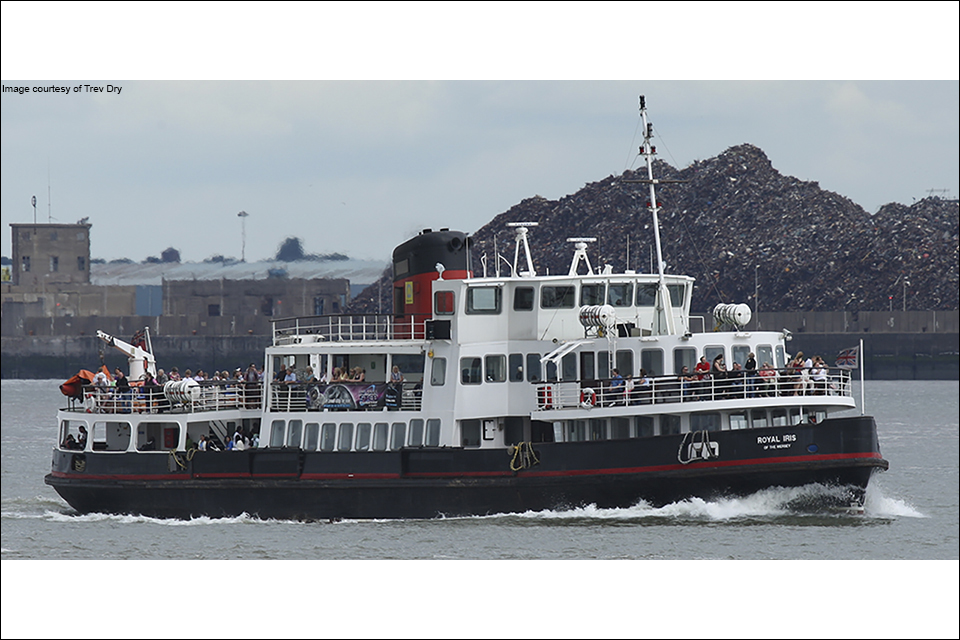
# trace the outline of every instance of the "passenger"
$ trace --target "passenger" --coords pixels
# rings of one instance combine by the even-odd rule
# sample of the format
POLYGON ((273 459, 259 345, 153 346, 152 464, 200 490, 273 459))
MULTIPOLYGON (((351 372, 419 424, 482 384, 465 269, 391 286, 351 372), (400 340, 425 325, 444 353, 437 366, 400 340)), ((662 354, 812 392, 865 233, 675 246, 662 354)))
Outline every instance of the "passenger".
POLYGON ((207 449, 208 439, 206 435, 202 435, 198 444, 197 449, 200 451, 206 451, 207 449))
POLYGON ((361 382, 365 381, 365 371, 361 367, 358 366, 354 368, 353 381, 361 382))
POLYGON ((259 407, 259 398, 260 388, 259 376, 254 363, 251 363, 244 374, 244 407, 250 409, 259 407))
POLYGON ((755 354, 749 351, 747 359, 744 365, 746 388, 747 397, 755 397, 756 391, 755 389, 757 381, 757 363, 755 354))
POLYGON ((159 369, 155 380, 158 386, 163 387, 170 378, 169 377, 162 368, 159 369))
POLYGON ((727 373, 728 395, 730 397, 744 397, 744 373, 740 363, 734 362, 732 370, 727 373))
POLYGON ((155 409, 155 402, 157 395, 162 392, 156 380, 150 372, 146 371, 143 376, 144 380, 142 389, 145 397, 146 409, 148 413, 153 413, 155 409))
POLYGON ((623 400, 624 386, 625 382, 618 369, 614 368, 612 371, 612 375, 610 385, 611 397, 608 404, 612 405, 623 400))
POLYGON ((252 448, 258 448, 259 446, 259 433, 254 433, 252 438, 251 440, 251 444, 252 448))
POLYGON ((61 445, 61 448, 69 450, 75 450, 79 448, 77 442, 75 438, 72 434, 68 434, 61 445))
POLYGON ((637 385, 639 388, 637 394, 638 399, 640 404, 649 404, 653 402, 652 381, 645 369, 641 368, 639 374, 639 379, 637 385))
POLYGON ((140 451, 156 451, 156 443, 154 437, 150 436, 144 445, 140 447, 140 451))
POLYGON ((306 369, 304 381, 310 383, 315 383, 320 382, 315 375, 312 367, 308 366, 306 369))
POLYGON ((804 361, 802 352, 799 352, 790 362, 787 367, 787 376, 785 388, 785 395, 802 395, 804 384, 802 377, 803 365, 804 361))
POLYGON ((722 353, 715 357, 711 366, 710 373, 713 383, 714 398, 718 399, 723 398, 727 389, 726 384, 727 370, 724 364, 724 358, 722 353))
POLYGON ((293 368, 291 367, 287 369, 287 370, 285 375, 283 379, 284 382, 290 384, 297 382, 297 376, 293 368))
POLYGON ((194 376, 191 370, 192 369, 186 369, 183 376, 182 380, 193 380, 194 376))
POLYGON ((701 356, 699 361, 695 367, 695 373, 698 381, 697 386, 699 399, 704 400, 709 397, 710 375, 710 365, 705 356, 701 356))
POLYGON ((695 391, 698 378, 696 375, 692 375, 689 371, 689 366, 683 365, 678 380, 680 384, 681 398, 681 402, 695 396, 695 391))
POLYGON ((813 385, 813 393, 816 395, 825 395, 826 393, 828 378, 826 364, 820 356, 813 357, 813 366, 810 372, 813 385))
POLYGON ((130 386, 128 380, 119 367, 116 367, 114 375, 116 389, 120 403, 120 410, 124 413, 129 413, 130 391, 130 386))
POLYGON ((87 428, 83 425, 79 425, 79 435, 77 441, 77 449, 85 451, 88 437, 87 428))
POLYGON ((635 393, 636 384, 633 378, 632 374, 628 374, 625 379, 624 386, 624 405, 632 405, 636 403, 637 399, 635 393))
POLYGON ((170 372, 169 377, 170 381, 180 381, 181 377, 177 367, 173 367, 170 372))
POLYGON ((275 382, 283 382, 285 379, 287 373, 285 364, 281 364, 278 370, 275 372, 274 379, 275 382))
POLYGON ((764 362, 758 373, 758 395, 767 396, 776 395, 776 372, 768 362, 764 362))
POLYGON ((233 450, 237 451, 241 451, 245 450, 246 446, 242 435, 239 429, 235 434, 233 441, 233 450))
POLYGON ((404 382, 404 378, 398 366, 394 365, 392 368, 391 378, 391 382, 395 384, 401 384, 404 382))

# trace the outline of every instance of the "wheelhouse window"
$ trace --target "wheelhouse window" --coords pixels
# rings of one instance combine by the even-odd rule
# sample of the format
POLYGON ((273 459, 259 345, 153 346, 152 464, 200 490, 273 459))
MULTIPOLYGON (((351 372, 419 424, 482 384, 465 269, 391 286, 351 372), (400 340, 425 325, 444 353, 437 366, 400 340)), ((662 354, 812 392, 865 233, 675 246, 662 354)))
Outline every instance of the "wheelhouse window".
POLYGON ((683 306, 683 304, 685 293, 685 285, 675 284, 667 286, 670 297, 672 307, 679 308, 683 306))
POLYGON ((616 353, 616 362, 617 368, 621 376, 634 375, 634 367, 633 350, 618 350, 616 353))
POLYGON ((501 307, 502 289, 499 287, 472 287, 467 289, 466 310, 466 314, 501 314, 501 307))
POLYGON ((517 311, 529 311, 533 310, 534 304, 534 287, 517 287, 514 292, 514 303, 513 308, 517 311))
POLYGON ((508 355, 508 377, 511 382, 522 382, 524 378, 523 361, 523 354, 516 353, 508 355))
POLYGON ((455 303, 454 292, 450 291, 439 291, 435 293, 434 311, 438 315, 453 315, 455 312, 455 303))
POLYGON ((630 283, 611 283, 608 289, 607 304, 616 307, 627 307, 631 306, 633 293, 633 285, 630 283))
MULTIPOLYGON (((685 365, 689 373, 693 373, 697 362, 696 349, 692 347, 680 347, 674 349, 674 371, 678 376, 685 365)), ((647 368, 644 364, 643 355, 641 357, 641 366, 647 368)))
POLYGON ((581 306, 598 305, 604 304, 605 295, 604 294, 605 285, 601 283, 597 283, 595 284, 582 284, 581 289, 580 302, 581 306))
POLYGON ((562 286, 544 286, 541 290, 541 308, 545 309, 566 308, 574 308, 575 304, 575 286, 571 285, 566 285, 562 286))
POLYGON ((442 386, 445 384, 446 362, 446 358, 436 357, 432 359, 431 372, 431 386, 442 386))
POLYGON ((530 353, 526 355, 527 371, 527 380, 532 383, 537 383, 541 381, 542 375, 540 359, 540 355, 537 353, 530 353))
POLYGON ((484 357, 485 365, 485 380, 488 382, 502 382, 506 380, 506 360, 504 355, 488 355, 484 357))
POLYGON ((461 384, 481 384, 482 380, 482 373, 481 358, 477 357, 473 358, 461 358, 461 362, 460 366, 461 372, 461 384))
POLYGON ((636 299, 636 305, 642 307, 655 307, 657 298, 658 285, 654 284, 640 284, 637 286, 636 299))

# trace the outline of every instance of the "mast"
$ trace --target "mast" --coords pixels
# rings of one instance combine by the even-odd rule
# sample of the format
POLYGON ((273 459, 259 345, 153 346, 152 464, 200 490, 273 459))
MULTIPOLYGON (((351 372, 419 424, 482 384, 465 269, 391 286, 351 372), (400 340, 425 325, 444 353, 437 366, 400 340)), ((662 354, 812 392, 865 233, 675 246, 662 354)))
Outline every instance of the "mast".
POLYGON ((652 159, 657 149, 650 143, 653 136, 653 123, 648 123, 645 102, 645 96, 639 96, 640 112, 643 124, 644 134, 644 140, 639 152, 645 157, 648 178, 645 182, 649 184, 649 195, 650 199, 648 206, 652 213, 657 259, 659 291, 656 310, 657 325, 656 329, 658 334, 664 333, 663 328, 660 324, 661 313, 665 318, 666 322, 666 334, 673 335, 677 333, 668 291, 665 281, 664 267, 658 217, 659 205, 656 196, 655 187, 660 181, 654 179, 652 169, 652 159))

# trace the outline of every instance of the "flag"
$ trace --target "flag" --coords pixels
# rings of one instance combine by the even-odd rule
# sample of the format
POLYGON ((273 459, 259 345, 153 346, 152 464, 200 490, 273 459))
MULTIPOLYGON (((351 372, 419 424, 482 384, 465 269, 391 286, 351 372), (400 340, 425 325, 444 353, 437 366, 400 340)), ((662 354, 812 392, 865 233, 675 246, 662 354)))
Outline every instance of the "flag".
POLYGON ((838 355, 835 364, 838 368, 847 369, 855 369, 859 366, 858 362, 859 358, 859 347, 852 347, 854 348, 843 349, 838 355))
POLYGON ((141 329, 140 331, 136 332, 131 340, 131 344, 136 347, 140 347, 141 349, 146 350, 147 349, 146 340, 146 329, 141 329))

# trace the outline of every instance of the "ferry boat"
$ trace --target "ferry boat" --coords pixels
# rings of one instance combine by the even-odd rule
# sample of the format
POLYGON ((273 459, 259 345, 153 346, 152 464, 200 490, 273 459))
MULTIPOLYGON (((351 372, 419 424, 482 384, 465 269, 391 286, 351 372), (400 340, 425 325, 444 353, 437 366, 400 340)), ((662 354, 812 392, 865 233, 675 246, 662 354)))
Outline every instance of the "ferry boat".
MULTIPOLYGON (((573 238, 573 257, 567 274, 538 274, 530 246, 536 223, 512 223, 517 237, 512 261, 501 255, 480 259, 482 273, 473 273, 470 238, 459 231, 428 229, 393 250, 393 314, 341 315, 277 319, 260 380, 172 381, 152 389, 134 384, 129 391, 74 381, 63 390, 74 399, 58 413, 59 435, 47 481, 77 512, 125 513, 177 518, 249 515, 277 519, 428 518, 573 508, 590 504, 607 508, 749 494, 770 487, 795 487, 814 483, 841 488, 823 495, 843 507, 861 505, 871 474, 889 466, 880 453, 875 419, 856 413, 849 368, 788 368, 789 331, 745 331, 751 312, 745 304, 719 304, 709 318, 690 314, 694 278, 665 273, 660 241, 651 127, 641 98, 646 167, 658 271, 614 273, 610 266, 594 269, 587 252, 591 238, 573 238), (702 360, 714 370, 695 371, 702 360)), ((157 370, 151 348, 100 333, 103 340, 128 354, 131 380, 157 370)))

